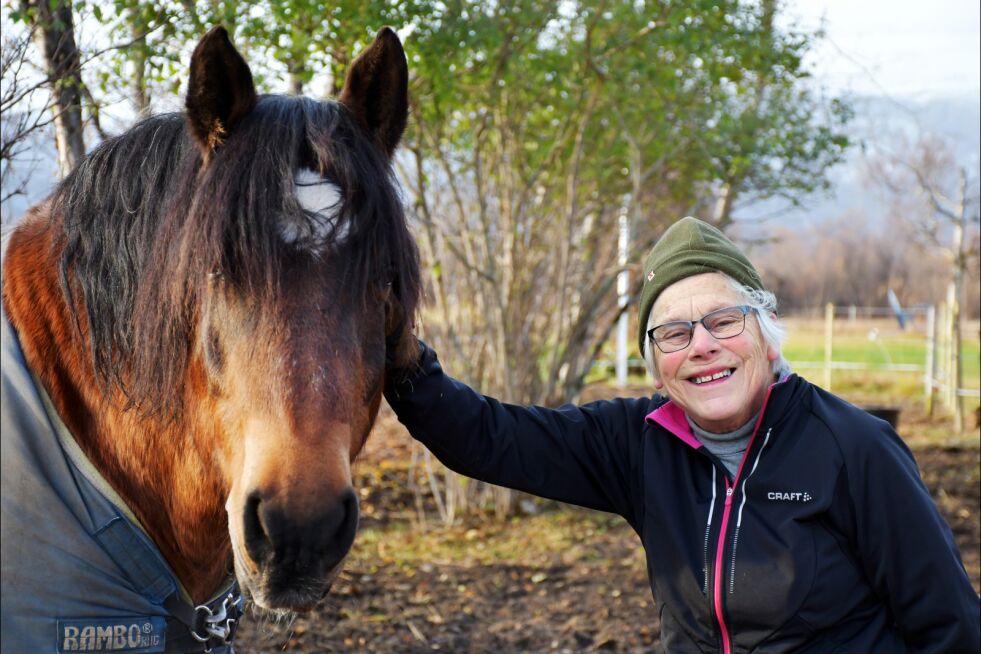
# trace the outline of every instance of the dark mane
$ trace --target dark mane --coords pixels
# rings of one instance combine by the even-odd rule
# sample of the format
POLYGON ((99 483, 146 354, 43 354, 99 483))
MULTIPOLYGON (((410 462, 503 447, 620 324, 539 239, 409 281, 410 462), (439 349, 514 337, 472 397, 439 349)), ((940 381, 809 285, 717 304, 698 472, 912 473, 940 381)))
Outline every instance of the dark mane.
POLYGON ((312 257, 308 249, 285 245, 278 235, 276 221, 285 212, 303 221, 316 219, 303 213, 293 194, 294 171, 306 167, 325 173, 343 190, 344 208, 335 232, 348 232, 342 249, 323 244, 332 257, 343 251, 342 272, 350 301, 368 302, 372 287, 392 283, 405 316, 414 316, 420 293, 419 259, 407 226, 392 172, 380 150, 341 105, 296 97, 264 96, 216 152, 206 169, 179 113, 149 118, 124 134, 101 144, 55 191, 53 207, 63 226, 62 282, 76 321, 84 311, 96 374, 107 387, 115 386, 127 395, 132 406, 145 411, 178 410, 201 303, 216 272, 237 292, 260 304, 276 293, 285 258, 312 257))

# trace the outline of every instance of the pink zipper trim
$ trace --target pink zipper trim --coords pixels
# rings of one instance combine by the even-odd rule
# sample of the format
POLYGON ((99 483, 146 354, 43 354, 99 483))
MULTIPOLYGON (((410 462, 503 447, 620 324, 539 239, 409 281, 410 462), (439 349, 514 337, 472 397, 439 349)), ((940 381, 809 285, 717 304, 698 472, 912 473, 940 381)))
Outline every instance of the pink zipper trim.
POLYGON ((713 598, 717 620, 718 620, 722 637, 724 654, 731 654, 731 645, 727 627, 722 612, 721 577, 720 571, 723 564, 724 538, 730 514, 735 485, 730 486, 728 479, 725 479, 726 489, 726 496, 719 539, 717 548, 713 598))

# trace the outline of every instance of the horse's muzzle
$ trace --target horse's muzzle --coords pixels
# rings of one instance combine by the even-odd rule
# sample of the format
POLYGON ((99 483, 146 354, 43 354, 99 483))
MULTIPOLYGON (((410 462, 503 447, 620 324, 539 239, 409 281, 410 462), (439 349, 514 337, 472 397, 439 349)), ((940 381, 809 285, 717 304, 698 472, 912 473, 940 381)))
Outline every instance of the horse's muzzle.
POLYGON ((357 528, 359 512, 357 495, 350 486, 334 498, 324 498, 319 511, 307 512, 307 519, 298 520, 295 511, 287 510, 274 500, 265 500, 258 491, 249 495, 244 508, 244 536, 246 551, 258 567, 258 588, 252 588, 253 594, 270 608, 301 610, 310 608, 325 595, 339 568, 353 543, 357 528))

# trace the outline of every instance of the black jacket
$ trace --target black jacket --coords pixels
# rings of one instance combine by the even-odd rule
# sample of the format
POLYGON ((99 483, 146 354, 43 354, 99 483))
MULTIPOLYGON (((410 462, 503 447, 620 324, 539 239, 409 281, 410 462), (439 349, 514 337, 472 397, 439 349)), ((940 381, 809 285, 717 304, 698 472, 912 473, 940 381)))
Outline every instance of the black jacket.
POLYGON ((482 395, 444 374, 432 350, 424 346, 420 372, 410 380, 387 386, 386 397, 402 423, 448 467, 468 476, 550 498, 622 515, 641 537, 646 551, 649 578, 660 615, 663 645, 670 652, 981 652, 978 597, 969 582, 949 528, 921 481, 912 454, 888 424, 793 375, 771 387, 753 437, 733 484, 722 465, 692 436, 680 408, 662 398, 618 399, 555 409, 507 405, 482 395))

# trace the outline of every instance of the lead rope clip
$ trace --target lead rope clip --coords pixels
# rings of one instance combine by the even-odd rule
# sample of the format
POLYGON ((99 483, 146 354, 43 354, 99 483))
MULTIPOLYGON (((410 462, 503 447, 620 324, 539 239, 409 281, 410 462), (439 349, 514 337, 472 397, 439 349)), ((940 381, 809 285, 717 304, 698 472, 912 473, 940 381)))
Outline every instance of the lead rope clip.
MULTIPOLYGON (((202 643, 210 643, 213 639, 217 639, 224 645, 230 645, 236 628, 237 618, 241 616, 243 600, 241 593, 229 593, 223 600, 219 608, 216 612, 206 605, 200 605, 195 608, 194 626, 190 631, 193 638, 202 643)), ((210 644, 204 651, 211 652, 210 644)))

